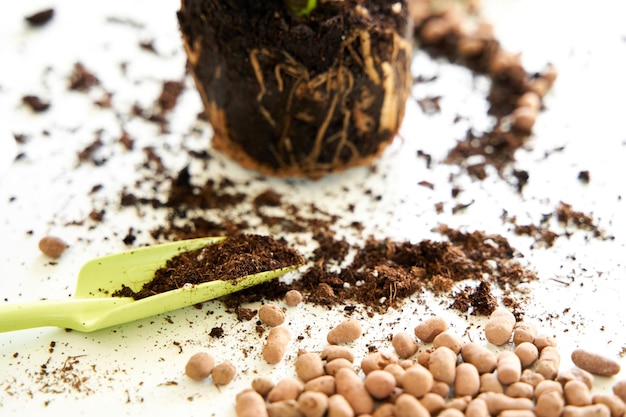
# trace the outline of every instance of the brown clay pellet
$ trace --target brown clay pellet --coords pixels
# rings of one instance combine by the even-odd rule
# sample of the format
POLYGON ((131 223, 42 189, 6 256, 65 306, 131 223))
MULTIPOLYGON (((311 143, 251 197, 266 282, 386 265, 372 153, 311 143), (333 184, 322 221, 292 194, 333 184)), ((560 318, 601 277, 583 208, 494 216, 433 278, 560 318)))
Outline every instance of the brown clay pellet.
POLYGON ((468 395, 460 397, 457 397, 459 396, 450 399, 446 404, 446 408, 453 408, 457 409, 461 411, 464 411, 469 403, 472 399, 472 397, 468 395))
POLYGON ((452 25, 445 19, 437 17, 427 21, 422 27, 420 35, 422 40, 426 43, 431 44, 438 42, 452 30, 452 25))
POLYGON ((404 369, 406 369, 414 365, 416 361, 408 359, 400 359, 395 363, 400 366, 404 369))
POLYGON ((457 51, 461 56, 466 57, 473 57, 478 55, 482 53, 485 45, 484 41, 475 36, 471 35, 460 36, 457 46, 457 51))
POLYGON ((552 337, 542 334, 538 334, 535 338, 534 342, 533 342, 540 352, 546 347, 550 346, 551 347, 556 347, 556 342, 552 337))
POLYGON ((510 72, 516 67, 520 67, 520 56, 511 52, 501 49, 493 55, 489 63, 489 69, 490 73, 494 75, 498 75, 510 72))
POLYGON ((336 326, 328 332, 327 337, 328 343, 334 345, 344 343, 351 342, 359 338, 362 334, 362 330, 359 321, 350 318, 343 321, 336 326))
POLYGON ((496 371, 499 382, 503 385, 509 385, 520 380, 522 369, 520 359, 514 352, 506 350, 501 352, 498 356, 496 371))
MULTIPOLYGON (((515 324, 513 332, 513 342, 516 346, 524 342, 533 344, 534 340, 537 335, 537 330, 536 326, 532 323, 528 322, 519 322, 515 324)), ((527 107, 535 111, 540 109, 534 107, 536 106, 528 104, 530 105, 520 106, 518 107, 527 107)))
POLYGON ((464 417, 464 412, 456 408, 451 407, 443 410, 437 415, 440 417, 464 417))
POLYGON ((271 327, 275 327, 281 325, 285 320, 285 314, 283 310, 279 306, 272 304, 266 304, 261 307, 258 312, 259 319, 265 324, 271 327))
POLYGON ((417 357, 417 363, 427 368, 428 366, 429 361, 431 352, 430 350, 423 350, 418 352, 417 357))
POLYGON ((310 392, 304 392, 299 396, 297 400, 298 410, 306 417, 323 417, 326 412, 328 408, 328 397, 324 394, 320 392, 308 391, 310 392))
POLYGON ((233 363, 229 360, 225 360, 214 367, 211 374, 212 379, 214 384, 219 385, 225 385, 230 383, 233 379, 236 373, 236 369, 233 363))
POLYGON ((405 368, 404 368, 400 365, 395 363, 391 363, 384 367, 384 371, 388 372, 393 375, 396 381, 396 385, 401 388, 401 380, 406 370, 405 368))
POLYGON ((474 33, 474 35, 484 40, 494 40, 495 36, 495 30, 494 26, 491 22, 484 20, 479 21, 474 33))
POLYGON ((610 409, 606 405, 602 404, 591 404, 593 405, 581 406, 566 405, 563 410, 562 417, 610 417, 610 409))
POLYGON ((285 377, 276 383, 274 387, 270 391, 267 396, 267 399, 270 403, 283 401, 288 400, 295 400, 303 392, 304 388, 304 384, 300 381, 295 378, 289 377, 285 377))
POLYGON ((431 390, 434 379, 432 374, 426 368, 416 363, 415 365, 405 370, 400 381, 401 385, 406 392, 418 398, 431 390))
POLYGON ((456 366, 456 374, 454 382, 454 391, 456 396, 463 396, 467 395, 474 396, 480 391, 480 376, 475 366, 469 363, 462 363, 456 366))
POLYGON ((495 370, 497 362, 497 356, 492 352, 486 348, 476 343, 470 342, 464 344, 461 349, 461 356, 464 361, 473 364, 480 373, 492 372, 495 370))
POLYGON ((457 355, 449 348, 443 346, 434 350, 429 357, 428 368, 434 379, 451 385, 454 381, 456 367, 457 355))
POLYGON ((213 357, 211 354, 204 352, 198 352, 191 356, 188 361, 185 368, 185 374, 190 378, 197 381, 203 380, 207 378, 211 373, 214 367, 215 362, 213 357))
POLYGON ((578 367, 593 374, 601 376, 612 376, 617 375, 620 371, 620 364, 616 361, 605 356, 582 349, 576 349, 571 354, 572 362, 578 367))
POLYGON ((460 353, 462 345, 461 338, 449 331, 444 331, 435 337, 432 342, 435 349, 439 347, 444 346, 451 350, 457 355, 460 353))
POLYGON ((275 417, 279 416, 292 417, 300 416, 303 414, 299 412, 297 401, 294 399, 290 399, 288 400, 284 400, 273 402, 267 405, 267 411, 270 417, 275 417))
POLYGON ((284 297, 284 300, 287 306, 293 307, 299 305, 303 300, 303 295, 297 290, 293 290, 294 289, 287 291, 287 292, 284 297))
POLYGON ((437 335, 447 330, 448 326, 447 322, 443 318, 437 317, 430 317, 421 322, 415 327, 414 332, 416 337, 420 340, 426 343, 431 343, 437 335))
POLYGON ((365 387, 363 379, 354 372, 354 370, 346 368, 340 368, 335 375, 336 390, 338 394, 343 396, 357 415, 359 415, 373 412, 374 408, 374 400, 365 387))
POLYGON ((511 114, 511 123, 514 128, 525 133, 531 133, 536 122, 538 114, 538 111, 530 107, 517 107, 511 114))
POLYGON ((490 417, 489 410, 487 404, 484 399, 479 398, 475 398, 469 402, 466 408, 465 413, 465 417, 490 417))
POLYGON ((487 392, 503 393, 504 389, 498 379, 497 375, 493 373, 485 373, 480 375, 480 393, 487 392))
POLYGON ((446 399, 440 395, 432 392, 427 392, 419 399, 420 403, 428 410, 431 415, 435 415, 440 411, 445 408, 446 403, 446 399))
POLYGON ((294 365, 296 374, 301 380, 305 382, 325 374, 324 363, 319 354, 307 352, 300 355, 296 358, 294 365))
POLYGON ((545 380, 545 376, 544 378, 543 375, 539 374, 534 371, 530 369, 524 369, 522 372, 520 379, 521 382, 524 382, 535 387, 540 383, 545 380))
POLYGON ((265 377, 258 377, 253 379, 251 383, 251 387, 263 397, 265 398, 274 386, 274 382, 270 379, 265 377))
POLYGON ((485 326, 485 335, 488 341, 493 344, 499 346, 503 345, 511 339, 512 333, 516 322, 515 317, 508 309, 501 307, 497 307, 490 316, 485 326))
POLYGON ((514 410, 504 410, 498 414, 498 417, 536 417, 535 414, 533 410, 516 410, 512 409, 514 410))
POLYGON ((386 398, 391 394, 396 387, 396 379, 392 374, 383 370, 375 370, 366 375, 364 382, 365 387, 373 398, 379 400, 386 398))
POLYGON ((620 380, 613 385, 612 390, 613 393, 626 403, 626 380, 620 380))
POLYGON ((563 385, 567 382, 571 380, 578 380, 583 382, 591 390, 593 387, 594 380, 594 376, 590 373, 580 368, 574 367, 574 368, 558 373, 556 380, 563 385))
POLYGON ((418 343, 410 333, 406 332, 401 332, 393 335, 391 343, 395 351, 399 358, 405 359, 410 357, 414 355, 417 351, 419 347, 418 343))
POLYGON ((446 398, 449 396, 451 390, 450 385, 444 382, 440 381, 434 381, 430 390, 431 393, 434 393, 446 398))
POLYGON ((325 366, 325 370, 326 374, 334 376, 340 368, 346 368, 353 369, 353 363, 344 358, 338 358, 331 361, 327 362, 325 366))
POLYGON ((426 408, 422 405, 418 399, 411 395, 406 393, 402 393, 404 394, 399 395, 395 402, 395 417, 430 417, 430 414, 426 408))
POLYGON ((45 236, 39 241, 38 246, 41 252, 45 255, 52 258, 59 258, 65 251, 68 247, 68 245, 65 241, 58 237, 54 236, 45 236))
POLYGON ((611 417, 623 417, 626 413, 626 405, 620 398, 615 395, 607 394, 601 394, 599 393, 592 396, 592 404, 603 404, 607 406, 610 411, 611 417))
POLYGON ((347 400, 343 396, 336 394, 329 397, 328 402, 328 411, 327 415, 330 417, 354 417, 355 414, 347 400))
POLYGON ((382 404, 371 414, 371 417, 393 417, 395 414, 395 407, 394 403, 386 402, 382 404))
POLYGON ((558 374, 560 363, 560 354, 556 347, 546 346, 540 352, 538 360, 536 364, 536 372, 542 375, 547 379, 554 379, 558 374))
POLYGON ((566 383, 563 388, 563 393, 565 401, 567 405, 581 406, 590 405, 591 403, 591 396, 589 388, 581 381, 577 380, 571 380, 566 383))
POLYGON ((335 380, 332 375, 323 375, 308 381, 304 385, 304 391, 315 391, 323 393, 328 396, 330 396, 336 393, 335 380))
POLYGON ((518 344, 515 348, 514 352, 519 359, 522 367, 528 367, 534 364, 537 360, 539 356, 539 352, 537 348, 534 344, 530 342, 525 341, 518 344))
POLYGON ((487 404, 490 414, 494 416, 505 410, 534 410, 534 404, 532 400, 525 398, 513 398, 509 397, 503 393, 491 392, 480 393, 478 397, 484 399, 487 404))
POLYGON ((528 107, 534 110, 539 111, 541 108, 541 97, 535 93, 531 91, 529 91, 520 96, 516 103, 516 107, 528 107))
POLYGON ((544 380, 535 386, 534 393, 536 398, 538 398, 544 394, 550 392, 557 392, 559 396, 563 397, 563 385, 557 381, 551 380, 544 380))
POLYGON ((443 12, 440 16, 449 23, 451 32, 458 34, 460 33, 465 20, 465 13, 454 7, 450 7, 443 11, 443 12))
POLYGON ((370 372, 374 370, 382 370, 386 366, 390 364, 395 362, 394 358, 383 352, 379 351, 370 354, 365 357, 361 362, 361 369, 366 375, 370 372))
POLYGON ((355 354, 353 349, 347 346, 327 345, 323 350, 320 355, 323 360, 327 361, 331 361, 338 358, 343 358, 351 362, 354 362, 355 354))
POLYGON ((561 394, 558 391, 552 390, 544 393, 538 396, 536 400, 535 411, 537 417, 559 417, 562 413, 564 406, 564 400, 561 394))
POLYGON ((268 414, 264 398, 257 392, 251 389, 240 392, 236 395, 235 402, 235 410, 237 417, 268 417, 268 414))
POLYGON ((395 403, 396 400, 398 396, 405 392, 401 389, 402 388, 396 387, 386 399, 385 402, 395 403))
POLYGON ((541 97, 544 97, 550 89, 551 85, 550 81, 546 78, 542 77, 538 77, 529 82, 529 90, 535 93, 541 97))
POLYGON ((524 382, 518 382, 513 383, 506 387, 504 393, 509 396, 515 398, 525 398, 532 399, 534 394, 534 387, 531 385, 524 382))
POLYGON ((276 364, 281 361, 285 353, 289 341, 291 337, 290 333, 286 327, 278 326, 270 329, 264 346, 262 352, 263 357, 268 364, 276 364))

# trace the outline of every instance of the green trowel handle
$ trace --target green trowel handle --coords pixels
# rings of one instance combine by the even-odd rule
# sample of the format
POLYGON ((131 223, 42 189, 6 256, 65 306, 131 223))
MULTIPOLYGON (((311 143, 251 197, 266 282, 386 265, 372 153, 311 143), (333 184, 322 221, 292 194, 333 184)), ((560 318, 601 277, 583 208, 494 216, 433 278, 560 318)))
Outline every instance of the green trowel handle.
POLYGON ((91 322, 106 313, 128 303, 133 302, 133 298, 109 298, 78 298, 63 300, 43 300, 23 303, 0 305, 0 332, 4 332, 23 329, 48 326, 53 326, 78 330, 88 330, 91 322))
POLYGON ((295 265, 284 268, 262 272, 231 281, 216 280, 196 285, 187 286, 157 294, 138 300, 128 297, 77 297, 60 301, 46 300, 16 304, 0 305, 0 332, 47 326, 54 326, 88 332, 130 322, 193 305, 227 295, 278 277, 295 269, 300 265, 295 265))

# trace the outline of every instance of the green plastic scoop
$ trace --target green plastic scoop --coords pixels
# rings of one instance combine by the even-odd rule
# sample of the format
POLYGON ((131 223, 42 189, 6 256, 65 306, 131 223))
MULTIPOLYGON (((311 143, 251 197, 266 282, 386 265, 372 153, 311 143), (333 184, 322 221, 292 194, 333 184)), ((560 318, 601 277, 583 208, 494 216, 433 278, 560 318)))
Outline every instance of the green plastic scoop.
POLYGON ((169 291, 137 300, 130 297, 113 297, 113 293, 121 288, 123 284, 136 291, 153 278, 155 271, 165 265, 166 261, 182 252, 197 249, 206 245, 222 241, 224 237, 211 237, 180 241, 140 248, 91 260, 82 267, 79 273, 74 297, 66 300, 44 300, 22 303, 0 305, 0 332, 47 326, 54 326, 88 332, 145 318, 227 295, 275 278, 296 269, 299 265, 264 272, 240 278, 236 282, 228 281, 213 281, 169 291))

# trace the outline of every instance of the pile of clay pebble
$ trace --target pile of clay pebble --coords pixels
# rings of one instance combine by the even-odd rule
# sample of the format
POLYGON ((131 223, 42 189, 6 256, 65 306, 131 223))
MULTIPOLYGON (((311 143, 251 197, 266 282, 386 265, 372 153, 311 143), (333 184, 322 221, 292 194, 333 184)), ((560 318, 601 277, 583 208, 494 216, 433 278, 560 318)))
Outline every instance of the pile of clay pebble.
MULTIPOLYGON (((490 345, 462 340, 450 330, 445 319, 434 316, 423 319, 414 329, 414 334, 404 331, 392 335, 390 353, 370 352, 359 363, 355 363, 356 353, 349 344, 362 336, 362 328, 358 320, 349 317, 328 332, 326 346, 319 352, 299 352, 295 361, 295 375, 275 382, 266 377, 258 377, 251 381, 251 387, 236 394, 235 408, 237 417, 393 417, 492 417, 623 417, 626 412, 626 380, 614 383, 612 394, 593 393, 594 375, 610 377, 620 373, 619 363, 602 355, 579 349, 572 353, 573 370, 560 371, 561 355, 553 338, 540 334, 532 323, 518 322, 510 311, 502 307, 493 311, 484 328, 485 338, 490 345)), ((262 357, 269 363, 281 362, 290 338, 289 332, 283 325, 284 315, 278 306, 265 306, 259 312, 260 320, 274 324, 266 339, 262 357)))
POLYGON ((510 89, 518 95, 513 111, 501 120, 504 125, 508 124, 518 131, 528 134, 532 132, 539 112, 543 105, 543 99, 554 83, 557 77, 556 68, 551 63, 540 73, 528 75, 522 65, 521 54, 511 52, 503 48, 495 38, 493 25, 479 16, 480 2, 476 0, 455 1, 443 0, 409 0, 409 8, 419 41, 424 47, 433 46, 452 54, 452 59, 473 60, 479 71, 487 74, 494 79, 507 80, 510 89))

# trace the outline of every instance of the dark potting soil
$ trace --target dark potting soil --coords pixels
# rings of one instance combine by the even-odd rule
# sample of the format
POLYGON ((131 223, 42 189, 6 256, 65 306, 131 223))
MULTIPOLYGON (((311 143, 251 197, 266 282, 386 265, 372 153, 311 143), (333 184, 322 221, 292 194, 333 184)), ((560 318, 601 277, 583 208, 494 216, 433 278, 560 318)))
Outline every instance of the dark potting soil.
POLYGON ((299 18, 280 0, 254 1, 184 0, 178 18, 190 65, 214 132, 213 145, 244 165, 271 174, 317 177, 356 164, 370 162, 397 133, 410 87, 410 24, 405 0, 398 1, 396 13, 391 2, 379 0, 321 2, 310 16, 299 18))
POLYGON ((441 225, 440 232, 450 240, 444 242, 425 240, 415 243, 369 238, 364 246, 348 245, 345 240, 336 238, 333 233, 319 230, 314 234, 320 245, 309 260, 313 263, 299 278, 288 285, 277 281, 265 283, 253 290, 249 289, 224 297, 224 303, 236 312, 241 304, 263 300, 281 299, 288 290, 295 289, 303 293, 307 302, 331 307, 341 305, 348 309, 361 305, 371 313, 381 313, 390 308, 400 308, 409 297, 419 299, 422 292, 427 291, 441 295, 450 295, 451 307, 472 314, 489 315, 498 305, 498 301, 491 293, 491 288, 496 287, 508 294, 504 300, 519 316, 523 315, 518 301, 510 293, 520 284, 537 280, 536 274, 516 261, 518 255, 505 238, 498 235, 488 235, 482 232, 464 233, 441 225), (353 261, 348 265, 335 272, 329 268, 333 261, 343 261, 350 250, 356 251, 353 261), (467 282, 465 289, 458 286, 459 282, 467 282))
MULTIPOLYGON (((363 306, 370 312, 383 312, 392 307, 400 308, 408 298, 420 299, 421 293, 426 291, 440 295, 448 295, 451 307, 473 314, 488 314, 499 304, 490 291, 495 288, 506 294, 505 301, 518 315, 522 315, 514 290, 519 284, 537 280, 535 273, 518 262, 519 254, 504 237, 480 232, 465 233, 442 225, 438 230, 445 241, 424 240, 419 242, 397 241, 360 236, 364 244, 350 243, 334 231, 338 216, 322 212, 318 207, 299 207, 288 203, 282 195, 273 190, 265 190, 244 199, 232 191, 239 189, 228 182, 209 179, 205 184, 192 183, 187 168, 176 174, 170 175, 170 189, 164 201, 148 198, 139 198, 128 192, 123 193, 122 204, 136 207, 145 205, 168 210, 169 214, 165 223, 152 230, 151 235, 158 240, 173 240, 207 236, 236 236, 246 230, 255 229, 238 219, 241 215, 254 223, 259 222, 277 234, 310 233, 316 246, 305 260, 307 266, 299 277, 288 284, 279 280, 273 280, 222 298, 228 309, 244 320, 255 315, 246 314, 244 304, 264 300, 278 300, 290 289, 296 289, 303 293, 307 302, 332 307, 339 305, 347 309, 363 306), (212 220, 197 214, 197 210, 203 208, 218 216, 212 220), (264 212, 264 206, 283 211, 281 215, 271 216, 264 212), (230 215, 235 207, 240 214, 234 217, 230 215)), ((355 223, 348 226, 356 235, 362 235, 362 225, 355 223)))
POLYGON ((132 297, 138 299, 180 288, 188 283, 194 285, 217 280, 232 281, 236 283, 238 279, 253 274, 287 267, 303 263, 303 258, 283 240, 278 240, 268 236, 244 234, 237 234, 217 243, 208 245, 199 249, 183 252, 167 261, 165 266, 156 271, 153 279, 145 284, 142 289, 136 292, 125 286, 114 294, 114 296, 132 297))
POLYGON ((530 247, 552 247, 560 236, 567 236, 572 234, 574 230, 585 232, 591 237, 601 240, 613 240, 614 236, 608 233, 599 227, 595 219, 591 215, 573 209, 571 205, 563 202, 560 202, 552 213, 544 214, 537 224, 519 224, 517 218, 509 216, 506 212, 502 216, 502 221, 512 224, 514 233, 521 236, 528 236, 533 238, 534 242, 530 247), (564 230, 561 232, 554 231, 551 223, 554 218, 564 230))

